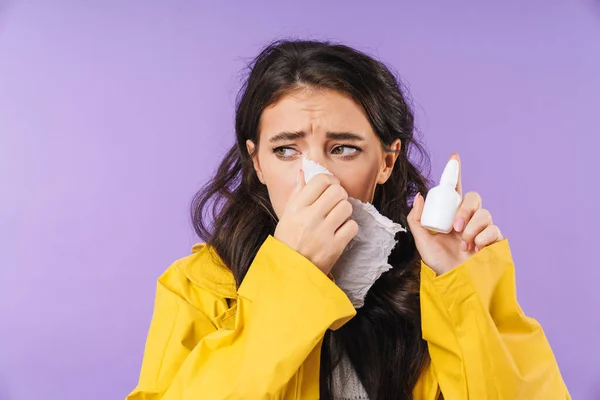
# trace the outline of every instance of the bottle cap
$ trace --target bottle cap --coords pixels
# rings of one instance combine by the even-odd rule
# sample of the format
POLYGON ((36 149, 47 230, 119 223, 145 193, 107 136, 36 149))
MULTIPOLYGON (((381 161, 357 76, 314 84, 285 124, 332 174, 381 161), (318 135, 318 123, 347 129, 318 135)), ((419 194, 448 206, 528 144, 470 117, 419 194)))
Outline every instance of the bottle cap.
POLYGON ((450 159, 446 165, 443 172, 440 180, 440 184, 445 184, 454 187, 458 184, 459 170, 460 166, 458 160, 454 159, 450 159))

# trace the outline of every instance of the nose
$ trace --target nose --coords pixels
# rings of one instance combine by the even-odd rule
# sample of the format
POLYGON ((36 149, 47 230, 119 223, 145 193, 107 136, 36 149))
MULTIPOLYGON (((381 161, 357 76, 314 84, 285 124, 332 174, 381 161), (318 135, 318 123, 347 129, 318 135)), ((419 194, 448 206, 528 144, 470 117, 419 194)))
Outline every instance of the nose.
MULTIPOLYGON (((312 158, 309 154, 305 153, 302 155, 308 160, 312 162, 306 165, 305 177, 307 176, 306 173, 310 178, 316 174, 323 173, 327 172, 335 177, 334 172, 329 169, 326 163, 327 161, 327 157, 318 157, 312 158), (318 167, 312 163, 316 163, 320 166, 318 167), (328 170, 323 172, 323 169, 328 170)), ((341 183, 338 178, 334 179, 339 183, 341 183)))
POLYGON ((303 156, 304 156, 308 159, 319 164, 327 169, 328 169, 328 166, 326 165, 327 161, 323 155, 318 155, 321 153, 317 151, 308 151, 303 154, 303 156))

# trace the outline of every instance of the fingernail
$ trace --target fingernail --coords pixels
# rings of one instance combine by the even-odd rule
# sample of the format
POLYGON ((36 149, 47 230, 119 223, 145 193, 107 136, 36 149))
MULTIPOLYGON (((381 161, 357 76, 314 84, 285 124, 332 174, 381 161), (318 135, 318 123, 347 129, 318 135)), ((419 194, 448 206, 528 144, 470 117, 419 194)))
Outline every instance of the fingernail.
POLYGON ((455 231, 460 232, 463 230, 465 223, 464 219, 462 218, 458 218, 455 222, 454 227, 455 231))
POLYGON ((466 252, 468 250, 468 246, 467 242, 466 242, 462 240, 461 239, 460 247, 461 251, 466 252))
POLYGON ((480 250, 476 245, 475 248, 475 252, 479 252, 480 250))
POLYGON ((302 169, 300 169, 297 174, 296 177, 296 184, 298 184, 300 180, 300 177, 302 169))

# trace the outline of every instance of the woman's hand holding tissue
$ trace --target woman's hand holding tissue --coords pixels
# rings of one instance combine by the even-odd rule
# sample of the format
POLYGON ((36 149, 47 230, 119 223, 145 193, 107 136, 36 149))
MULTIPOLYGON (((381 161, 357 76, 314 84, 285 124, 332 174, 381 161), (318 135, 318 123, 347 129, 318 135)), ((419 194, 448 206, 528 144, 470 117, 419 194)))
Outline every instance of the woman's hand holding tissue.
MULTIPOLYGON (((435 234, 421 226, 420 220, 424 205, 424 199, 420 193, 415 197, 412 209, 407 218, 418 251, 424 263, 430 267, 439 275, 449 271, 462 264, 481 249, 503 239, 501 231, 493 222, 490 212, 482 207, 482 198, 477 192, 469 192, 464 196, 454 221, 453 231, 447 234, 435 234)), ((461 180, 462 164, 461 166, 456 190, 462 197, 462 185, 461 180)), ((452 158, 456 159, 460 162, 459 154, 453 154, 452 158)))
POLYGON ((321 173, 305 184, 304 173, 300 169, 297 179, 296 185, 278 223, 273 236, 311 261, 325 274, 329 273, 347 245, 358 232, 358 224, 349 218, 352 213, 352 206, 348 199, 348 195, 346 191, 340 184, 339 180, 331 175, 321 173))

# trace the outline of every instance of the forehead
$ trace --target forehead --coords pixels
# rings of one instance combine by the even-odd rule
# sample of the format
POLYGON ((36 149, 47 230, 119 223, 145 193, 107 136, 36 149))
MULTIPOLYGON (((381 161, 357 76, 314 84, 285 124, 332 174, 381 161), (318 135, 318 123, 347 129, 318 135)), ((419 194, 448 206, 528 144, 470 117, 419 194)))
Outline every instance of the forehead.
POLYGON ((265 109, 261 117, 259 130, 261 137, 261 141, 268 140, 281 132, 303 132, 325 136, 327 131, 344 132, 350 132, 361 134, 367 139, 371 136, 375 137, 369 121, 363 108, 349 96, 332 90, 303 89, 286 95, 277 102, 265 109))

